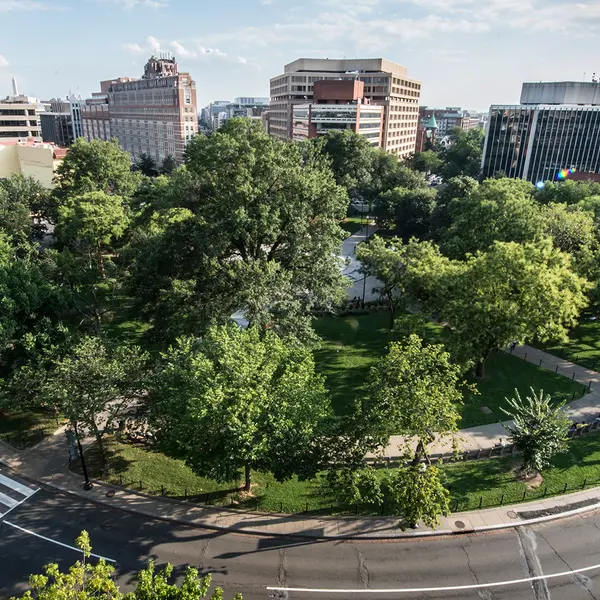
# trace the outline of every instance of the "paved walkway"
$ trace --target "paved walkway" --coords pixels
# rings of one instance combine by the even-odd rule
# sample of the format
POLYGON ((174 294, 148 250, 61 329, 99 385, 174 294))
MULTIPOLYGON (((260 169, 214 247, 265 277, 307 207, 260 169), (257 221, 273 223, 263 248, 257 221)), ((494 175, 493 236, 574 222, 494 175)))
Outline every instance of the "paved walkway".
MULTIPOLYGON (((513 351, 514 355, 545 369, 559 373, 587 386, 591 386, 591 390, 582 397, 570 403, 565 407, 565 411, 569 418, 578 422, 591 422, 600 412, 600 373, 593 371, 529 346, 519 346, 513 351)), ((507 436, 506 426, 511 424, 511 420, 498 423, 479 426, 460 430, 457 436, 457 443, 460 451, 488 450, 497 446, 501 438, 506 440, 507 436)), ((399 456, 399 447, 404 446, 406 439, 401 436, 391 436, 389 445, 383 453, 384 457, 393 459, 399 456)), ((435 455, 449 454, 453 452, 452 438, 438 439, 430 448, 430 454, 435 455)))
POLYGON ((376 225, 370 223, 369 226, 364 228, 345 239, 342 246, 341 255, 344 261, 348 261, 348 265, 344 267, 343 272, 354 283, 347 291, 348 300, 357 297, 362 299, 364 290, 366 302, 380 300, 380 295, 373 292, 374 288, 378 287, 379 281, 374 277, 367 277, 365 285, 364 276, 360 271, 360 262, 356 259, 355 252, 357 246, 376 233, 378 229, 376 225))
MULTIPOLYGON (((416 530, 400 531, 400 519, 392 517, 325 517, 256 513, 232 509, 204 507, 186 502, 148 496, 99 482, 89 491, 82 490, 82 478, 69 470, 66 438, 63 427, 33 448, 23 451, 18 451, 0 441, 0 462, 24 477, 68 494, 74 494, 94 502, 156 518, 212 529, 224 529, 251 534, 298 536, 306 538, 385 539, 483 531, 510 527, 583 513, 592 510, 600 509, 600 487, 563 496, 504 507, 455 513, 442 520, 436 531, 423 526, 416 530)), ((524 346, 516 350, 530 361, 539 365, 540 359, 552 367, 575 373, 575 379, 583 383, 600 382, 600 374, 524 346)), ((595 390, 580 400, 571 404, 568 410, 571 417, 578 420, 595 416, 599 412, 600 398, 595 390)), ((495 442, 495 432, 499 426, 495 425, 466 430, 460 434, 465 443, 486 447, 495 442)))

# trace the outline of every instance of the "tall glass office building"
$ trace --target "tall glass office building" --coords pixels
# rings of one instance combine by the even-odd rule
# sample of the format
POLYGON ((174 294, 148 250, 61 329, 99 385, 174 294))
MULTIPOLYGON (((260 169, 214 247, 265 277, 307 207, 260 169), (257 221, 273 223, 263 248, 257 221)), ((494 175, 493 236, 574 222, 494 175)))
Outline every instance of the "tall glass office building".
POLYGON ((555 179, 560 170, 574 168, 579 171, 600 173, 600 83, 588 83, 566 82, 547 84, 524 84, 520 105, 493 105, 490 110, 483 160, 483 175, 488 178, 500 172, 509 177, 526 179, 535 183, 555 179))

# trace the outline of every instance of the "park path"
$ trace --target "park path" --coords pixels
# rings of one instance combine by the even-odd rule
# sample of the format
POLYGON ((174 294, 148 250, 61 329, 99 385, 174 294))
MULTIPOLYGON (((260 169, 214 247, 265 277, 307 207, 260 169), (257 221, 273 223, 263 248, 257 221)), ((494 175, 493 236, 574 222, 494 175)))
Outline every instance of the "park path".
MULTIPOLYGON (((568 377, 588 387, 588 391, 584 396, 569 403, 565 408, 565 412, 570 419, 576 422, 592 422, 600 413, 600 373, 586 368, 532 347, 526 345, 517 347, 511 352, 516 356, 539 367, 568 377)), ((508 436, 506 426, 511 424, 511 420, 504 422, 478 426, 460 430, 456 437, 456 442, 460 451, 464 452, 480 450, 484 451, 498 446, 501 439, 506 440, 508 436)), ((388 445, 382 455, 387 458, 397 458, 400 454, 399 447, 406 445, 406 439, 402 436, 392 436, 388 445)), ((451 454, 453 450, 452 439, 438 439, 430 447, 430 454, 435 455, 451 454)))
POLYGON ((347 296, 350 301, 356 297, 362 300, 364 292, 366 302, 380 300, 379 294, 374 293, 372 290, 380 285, 378 280, 374 277, 370 276, 366 278, 366 283, 364 276, 360 271, 361 263, 356 259, 355 252, 357 246, 365 241, 377 232, 378 228, 374 223, 368 223, 370 224, 344 240, 341 250, 341 256, 345 263, 349 263, 343 267, 343 274, 351 280, 352 284, 347 291, 347 296))

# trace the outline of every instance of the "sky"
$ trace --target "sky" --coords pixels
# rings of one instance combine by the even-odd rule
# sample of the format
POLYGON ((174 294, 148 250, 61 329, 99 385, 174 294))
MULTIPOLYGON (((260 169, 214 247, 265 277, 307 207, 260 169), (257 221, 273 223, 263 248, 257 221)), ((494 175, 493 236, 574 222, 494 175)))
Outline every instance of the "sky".
POLYGON ((189 72, 196 81, 199 107, 215 100, 230 100, 238 96, 269 96, 269 79, 282 73, 285 64, 301 57, 345 58, 383 57, 407 67, 409 77, 422 81, 421 104, 438 107, 455 106, 486 111, 491 104, 518 103, 522 81, 584 80, 590 81, 593 72, 600 74, 600 56, 597 51, 600 28, 600 0, 360 0, 109 0, 0 0, 0 98, 11 92, 11 77, 16 76, 20 92, 46 100, 73 92, 85 96, 99 90, 99 81, 121 76, 140 77, 147 58, 155 51, 172 52, 177 58, 180 71, 189 72))

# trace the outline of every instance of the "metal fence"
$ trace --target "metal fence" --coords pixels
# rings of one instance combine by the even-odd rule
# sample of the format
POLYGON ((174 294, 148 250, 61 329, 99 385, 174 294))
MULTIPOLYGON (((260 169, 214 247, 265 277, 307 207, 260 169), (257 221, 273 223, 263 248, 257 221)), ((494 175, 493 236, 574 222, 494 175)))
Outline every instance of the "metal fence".
MULTIPOLYGON (((564 368, 560 366, 543 360, 543 357, 535 361, 529 361, 531 363, 555 372, 569 378, 574 381, 576 373, 572 368, 564 368)), ((525 352, 511 346, 509 349, 509 354, 521 357, 526 361, 529 354, 529 352, 525 352)), ((585 380, 578 379, 576 380, 587 388, 582 395, 593 389, 593 384, 596 380, 589 378, 591 379, 585 380)), ((593 367, 585 367, 593 370, 596 365, 596 361, 593 362, 593 367)), ((576 366, 585 366, 578 362, 575 362, 576 366)), ((558 357, 567 360, 567 358, 557 354, 558 357)), ((575 399, 575 391, 573 394, 573 399, 575 399)))
POLYGON ((43 440, 47 435, 45 431, 41 428, 32 430, 24 432, 17 432, 0 434, 0 439, 7 444, 16 449, 25 449, 30 448, 43 440))

